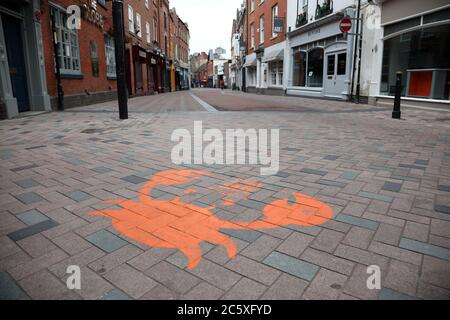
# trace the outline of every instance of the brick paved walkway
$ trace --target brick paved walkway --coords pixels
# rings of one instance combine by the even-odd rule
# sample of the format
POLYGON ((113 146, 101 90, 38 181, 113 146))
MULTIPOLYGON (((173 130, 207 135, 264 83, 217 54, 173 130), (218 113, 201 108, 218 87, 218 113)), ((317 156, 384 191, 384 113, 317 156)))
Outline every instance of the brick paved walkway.
MULTIPOLYGON (((446 113, 405 110, 405 121, 392 121, 388 110, 328 101, 247 95, 204 90, 192 92, 222 111, 238 105, 256 106, 253 111, 208 113, 186 92, 134 99, 130 101, 130 121, 119 122, 114 104, 109 103, 8 121, 0 122, 0 220, 0 298, 31 299, 409 299, 450 299, 450 124, 446 113), (214 213, 222 219, 244 221, 259 219, 264 205, 298 192, 314 197, 334 208, 334 218, 322 226, 314 227, 287 226, 265 231, 221 230, 232 237, 238 248, 238 255, 230 261, 224 247, 202 243, 203 258, 196 268, 188 270, 185 256, 175 249, 149 248, 120 234, 111 226, 111 219, 89 215, 93 211, 115 207, 103 201, 117 199, 137 199, 139 189, 158 171, 183 168, 171 163, 171 134, 174 129, 185 128, 192 131, 194 120, 202 120, 207 128, 281 128, 281 170, 277 176, 262 177, 257 166, 192 166, 196 169, 213 171, 216 176, 202 178, 189 187, 198 192, 183 197, 205 207, 220 199, 210 186, 239 178, 252 180, 264 184, 259 191, 231 206, 219 206, 214 213), (66 268, 70 265, 81 266, 82 290, 71 291, 66 286, 66 268), (367 268, 370 264, 381 267, 382 290, 367 290, 367 268), (284 112, 263 112, 259 109, 284 109, 284 112)), ((184 194, 181 188, 166 186, 153 195, 161 199, 170 199, 184 194)))

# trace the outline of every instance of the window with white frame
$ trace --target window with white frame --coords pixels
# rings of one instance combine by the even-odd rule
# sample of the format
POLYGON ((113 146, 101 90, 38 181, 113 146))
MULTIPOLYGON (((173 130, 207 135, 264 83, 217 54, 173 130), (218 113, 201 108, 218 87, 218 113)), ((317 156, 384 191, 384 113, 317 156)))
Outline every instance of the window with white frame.
POLYGON ((308 0, 297 0, 297 15, 301 14, 308 11, 308 0))
POLYGON ((136 16, 136 25, 137 29, 136 32, 137 36, 141 38, 142 36, 142 24, 141 15, 137 13, 136 16))
POLYGON ((255 46, 255 33, 254 24, 251 24, 250 28, 251 32, 251 48, 254 48, 255 46))
POLYGON ((274 5, 276 6, 272 7, 272 36, 273 38, 277 37, 278 34, 275 31, 275 20, 278 16, 278 5, 274 5))
POLYGON ((76 29, 67 29, 67 19, 68 17, 65 10, 55 7, 50 7, 51 13, 54 18, 56 31, 58 44, 58 50, 57 59, 59 59, 60 71, 63 74, 81 74, 80 61, 80 54, 78 32, 76 29))
POLYGON ((135 32, 134 19, 134 11, 131 5, 129 5, 128 8, 128 16, 129 32, 133 33, 135 32))
POLYGON ((108 35, 105 35, 105 53, 106 59, 107 77, 116 77, 116 70, 115 53, 114 38, 108 35))
POLYGON ((269 63, 270 75, 270 82, 272 86, 282 86, 283 84, 283 61, 274 61, 269 63))
POLYGON ((151 38, 150 27, 150 23, 148 22, 146 22, 146 39, 147 43, 151 43, 151 38))
POLYGON ((145 0, 145 6, 148 10, 149 6, 149 0, 145 0))
POLYGON ((263 44, 264 42, 264 36, 265 28, 264 23, 265 25, 264 16, 263 14, 260 18, 260 44, 263 44))
POLYGON ((157 42, 158 42, 158 21, 156 17, 154 17, 153 22, 153 29, 154 41, 157 42))
POLYGON ((250 0, 250 12, 253 12, 255 8, 255 0, 250 0))

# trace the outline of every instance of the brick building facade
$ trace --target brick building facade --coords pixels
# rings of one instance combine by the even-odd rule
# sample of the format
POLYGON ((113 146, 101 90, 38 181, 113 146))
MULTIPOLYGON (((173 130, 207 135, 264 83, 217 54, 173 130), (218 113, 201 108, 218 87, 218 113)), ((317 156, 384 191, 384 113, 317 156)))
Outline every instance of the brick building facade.
POLYGON ((46 76, 48 85, 48 93, 51 98, 52 108, 56 110, 57 100, 57 78, 55 74, 55 53, 52 39, 54 30, 57 32, 61 80, 64 93, 64 106, 67 108, 110 100, 116 97, 116 84, 114 46, 112 22, 112 6, 111 2, 83 0, 57 0, 52 2, 42 1, 41 13, 43 46, 44 46, 46 76), (65 20, 70 17, 67 13, 67 8, 72 5, 80 6, 81 19, 79 29, 68 29, 65 20), (94 15, 99 18, 90 19, 94 15), (55 24, 53 30, 52 25, 53 20, 55 24))
POLYGON ((247 70, 246 75, 246 80, 247 90, 251 92, 279 94, 283 94, 283 70, 284 52, 285 44, 287 0, 247 0, 247 51, 246 62, 244 66, 247 70), (282 24, 279 31, 276 27, 276 20, 282 24))

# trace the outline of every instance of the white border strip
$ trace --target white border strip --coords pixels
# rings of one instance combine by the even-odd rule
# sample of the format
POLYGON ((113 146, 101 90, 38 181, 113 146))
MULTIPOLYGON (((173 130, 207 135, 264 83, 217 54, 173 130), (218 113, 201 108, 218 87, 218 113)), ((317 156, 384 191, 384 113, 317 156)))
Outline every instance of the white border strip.
POLYGON ((192 93, 189 93, 193 99, 197 101, 206 111, 211 112, 220 112, 212 106, 201 99, 192 93))

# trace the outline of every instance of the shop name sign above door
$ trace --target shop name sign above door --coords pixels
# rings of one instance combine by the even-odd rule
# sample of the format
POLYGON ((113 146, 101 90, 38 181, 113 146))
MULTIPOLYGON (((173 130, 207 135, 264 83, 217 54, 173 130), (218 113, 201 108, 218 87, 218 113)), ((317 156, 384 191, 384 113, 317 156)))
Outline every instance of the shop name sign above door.
POLYGON ((89 0, 88 3, 82 3, 81 6, 81 12, 83 19, 97 26, 101 29, 103 29, 104 23, 104 18, 97 10, 97 1, 95 0, 89 0))

